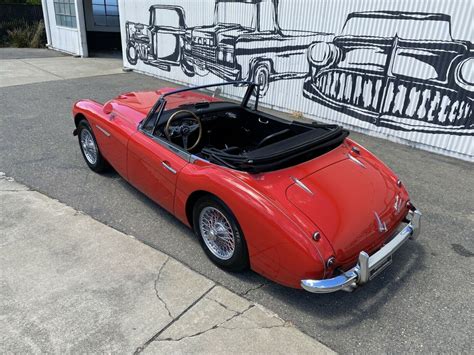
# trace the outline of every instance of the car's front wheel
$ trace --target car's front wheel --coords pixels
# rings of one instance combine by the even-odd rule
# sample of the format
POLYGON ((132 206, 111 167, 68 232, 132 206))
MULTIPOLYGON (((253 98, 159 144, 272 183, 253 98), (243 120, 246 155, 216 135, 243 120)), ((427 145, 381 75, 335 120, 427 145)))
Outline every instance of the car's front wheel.
POLYGON ((197 201, 193 210, 193 222, 194 230, 200 239, 201 244, 207 255, 216 265, 225 269, 233 271, 241 271, 249 267, 249 261, 247 248, 244 236, 235 217, 228 207, 221 201, 213 196, 205 196, 197 201))
POLYGON ((138 53, 137 48, 136 48, 134 43, 133 42, 129 42, 127 43, 126 54, 128 62, 132 65, 136 65, 138 61, 138 53))
POLYGON ((84 119, 79 122, 77 129, 80 148, 83 156, 89 168, 96 172, 102 172, 107 170, 109 166, 106 160, 105 160, 100 152, 97 142, 90 126, 88 122, 84 119))

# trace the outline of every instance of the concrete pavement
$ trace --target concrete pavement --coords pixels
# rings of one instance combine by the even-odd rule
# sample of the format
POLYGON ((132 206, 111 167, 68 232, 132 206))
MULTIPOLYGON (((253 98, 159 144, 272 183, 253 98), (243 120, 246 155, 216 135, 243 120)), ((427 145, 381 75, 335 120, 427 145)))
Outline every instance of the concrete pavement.
POLYGON ((172 258, 65 205, 16 182, 0 173, 0 254, 1 284, 0 353, 151 353, 156 354, 183 353, 260 353, 285 354, 290 353, 329 354, 333 352, 266 309, 231 292, 172 258))
POLYGON ((36 51, 31 49, 26 50, 5 48, 0 48, 0 87, 4 87, 29 84, 40 82, 53 81, 102 75, 114 74, 122 72, 122 60, 115 58, 76 58, 59 54, 51 50, 41 49, 36 51))
POLYGON ((409 190, 415 204, 424 214, 422 234, 418 240, 397 251, 392 265, 366 286, 350 294, 315 295, 277 285, 250 271, 241 274, 227 273, 216 267, 207 259, 193 233, 114 173, 100 175, 92 173, 83 161, 76 138, 71 133, 74 127, 70 112, 72 103, 83 97, 103 102, 123 92, 138 90, 151 90, 174 84, 135 73, 123 73, 112 75, 53 81, 0 88, 0 170, 40 192, 57 199, 163 252, 232 291, 275 312, 309 335, 341 353, 382 353, 425 352, 471 353, 473 321, 472 258, 474 254, 474 212, 473 204, 474 188, 473 164, 418 150, 381 139, 351 132, 351 137, 375 153, 398 174, 409 190))

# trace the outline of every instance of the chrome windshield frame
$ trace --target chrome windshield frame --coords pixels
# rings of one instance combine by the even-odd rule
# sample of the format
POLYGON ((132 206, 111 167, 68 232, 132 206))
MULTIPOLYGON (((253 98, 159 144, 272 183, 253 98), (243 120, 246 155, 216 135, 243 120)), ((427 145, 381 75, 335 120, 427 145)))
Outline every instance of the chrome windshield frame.
MULTIPOLYGON (((179 156, 189 162, 195 161, 197 157, 185 150, 181 147, 156 134, 156 131, 159 125, 163 113, 166 106, 166 97, 174 94, 204 89, 213 87, 217 87, 229 85, 240 85, 242 86, 247 85, 248 87, 241 103, 241 106, 245 107, 247 105, 254 90, 259 85, 248 81, 233 81, 222 83, 203 85, 174 90, 161 95, 152 107, 145 118, 141 122, 138 127, 138 130, 161 145, 179 156), (154 119, 153 125, 150 130, 143 128, 154 119)), ((258 95, 257 97, 257 103, 258 101, 258 95)))

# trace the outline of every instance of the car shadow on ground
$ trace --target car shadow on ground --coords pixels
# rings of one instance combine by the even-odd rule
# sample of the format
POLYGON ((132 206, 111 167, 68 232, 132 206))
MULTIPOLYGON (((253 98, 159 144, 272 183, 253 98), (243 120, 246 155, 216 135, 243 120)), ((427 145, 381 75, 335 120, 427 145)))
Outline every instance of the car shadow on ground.
POLYGON ((424 262, 426 253, 422 245, 414 241, 410 241, 394 254, 392 264, 374 279, 364 286, 358 288, 353 292, 340 291, 332 294, 312 294, 303 290, 291 289, 272 283, 257 291, 261 294, 265 293, 265 297, 272 297, 310 314, 319 322, 324 323, 324 327, 329 330, 339 330, 353 327, 368 319, 377 319, 379 311, 404 288, 414 276, 423 271, 426 267, 424 262))
MULTIPOLYGON (((395 253, 392 264, 372 281, 350 293, 341 291, 330 294, 313 294, 300 289, 294 289, 283 286, 269 280, 250 270, 238 273, 221 270, 209 260, 204 268, 198 267, 174 252, 163 248, 158 243, 147 237, 135 235, 140 241, 177 259, 196 271, 231 289, 235 292, 254 301, 272 299, 311 315, 315 322, 320 322, 326 329, 340 330, 357 326, 365 320, 378 318, 378 314, 387 303, 399 293, 413 277, 425 269, 425 249, 416 241, 409 241, 395 253)), ((156 217, 164 219, 169 226, 178 233, 188 237, 190 242, 185 248, 194 248, 204 260, 206 257, 199 244, 198 239, 194 233, 171 214, 124 180, 114 170, 101 175, 106 178, 118 181, 125 190, 151 210, 156 217)))
MULTIPOLYGON (((181 222, 173 215, 122 178, 115 170, 111 170, 101 174, 102 177, 113 180, 118 183, 135 199, 139 201, 148 209, 152 211, 156 217, 162 219, 179 235, 185 235, 190 243, 186 248, 193 248, 200 257, 207 261, 206 270, 198 268, 180 255, 170 250, 161 247, 158 242, 154 242, 149 236, 135 235, 136 238, 145 244, 169 255, 175 258, 195 271, 212 279, 216 282, 225 286, 231 289, 235 292, 244 295, 254 290, 265 286, 271 282, 260 275, 251 270, 239 272, 231 272, 220 268, 212 263, 207 257, 201 247, 198 238, 192 230, 181 222), (240 285, 234 288, 236 282, 240 285), (214 278, 217 274, 218 278, 214 278)), ((113 227, 127 234, 126 230, 114 225, 113 227)))

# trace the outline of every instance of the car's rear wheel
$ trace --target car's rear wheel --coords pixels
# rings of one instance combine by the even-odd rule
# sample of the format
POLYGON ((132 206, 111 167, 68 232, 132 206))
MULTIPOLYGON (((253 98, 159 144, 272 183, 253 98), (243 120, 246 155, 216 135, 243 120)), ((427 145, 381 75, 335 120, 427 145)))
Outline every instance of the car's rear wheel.
POLYGON ((193 222, 194 230, 200 239, 201 244, 208 257, 217 265, 222 268, 233 271, 241 271, 249 267, 249 261, 247 248, 244 236, 235 217, 228 207, 222 201, 211 195, 203 197, 196 202, 193 211, 193 222))
POLYGON ((109 166, 106 160, 105 160, 100 152, 96 139, 88 122, 84 119, 79 122, 77 129, 78 129, 78 136, 80 148, 82 153, 83 157, 90 169, 96 172, 102 172, 107 170, 109 166))

